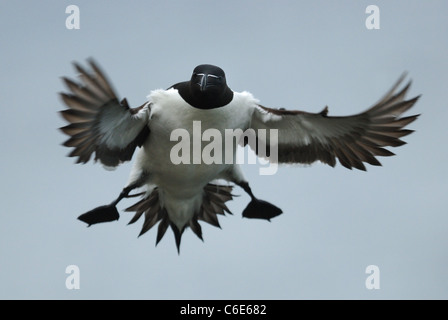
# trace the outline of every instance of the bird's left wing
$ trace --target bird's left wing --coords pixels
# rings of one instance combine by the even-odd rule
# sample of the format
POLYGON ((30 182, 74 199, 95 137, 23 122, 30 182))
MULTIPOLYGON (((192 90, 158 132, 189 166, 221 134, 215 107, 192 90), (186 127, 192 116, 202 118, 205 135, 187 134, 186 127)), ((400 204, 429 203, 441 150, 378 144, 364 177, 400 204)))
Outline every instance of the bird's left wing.
POLYGON ((95 152, 95 160, 98 160, 107 167, 114 167, 125 161, 130 160, 137 146, 141 146, 149 134, 148 119, 150 104, 146 103, 137 108, 130 108, 125 98, 120 102, 109 81, 93 60, 88 60, 93 72, 89 73, 76 63, 74 65, 79 74, 81 85, 67 78, 62 78, 70 92, 59 94, 68 108, 60 112, 62 116, 69 124, 59 129, 70 137, 63 145, 75 149, 68 155, 72 157, 78 157, 77 163, 87 163, 95 152))
POLYGON ((394 154, 383 147, 396 147, 406 143, 399 139, 414 131, 403 128, 416 119, 418 115, 404 117, 400 116, 415 104, 419 96, 409 100, 405 100, 405 96, 410 86, 410 82, 400 91, 396 92, 404 77, 403 75, 394 86, 386 93, 384 97, 369 109, 359 114, 351 116, 335 117, 328 116, 328 107, 319 113, 312 113, 268 108, 258 105, 254 111, 250 127, 256 132, 256 143, 249 143, 259 156, 262 149, 267 151, 271 161, 282 163, 298 163, 309 164, 318 160, 331 166, 336 166, 336 157, 344 167, 365 170, 364 162, 373 165, 381 165, 375 156, 389 156, 394 154), (275 142, 272 138, 272 134, 266 132, 262 136, 259 129, 277 129, 278 136, 275 142), (277 146, 276 158, 271 154, 277 146))

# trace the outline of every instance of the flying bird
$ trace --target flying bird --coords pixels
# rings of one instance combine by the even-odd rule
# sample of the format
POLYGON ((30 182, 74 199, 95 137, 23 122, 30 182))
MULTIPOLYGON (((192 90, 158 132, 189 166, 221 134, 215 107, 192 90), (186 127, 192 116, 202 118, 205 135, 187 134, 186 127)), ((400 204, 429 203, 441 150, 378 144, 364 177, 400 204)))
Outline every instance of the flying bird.
POLYGON ((161 89, 152 91, 145 102, 139 107, 131 108, 125 98, 121 100, 104 73, 92 59, 88 59, 89 70, 75 62, 74 66, 79 75, 79 82, 62 77, 68 91, 59 94, 67 108, 59 113, 69 124, 59 129, 70 138, 62 144, 73 149, 67 156, 77 158, 77 163, 86 163, 92 158, 110 169, 135 158, 128 182, 114 201, 84 213, 78 219, 90 225, 117 220, 120 216, 116 206, 123 198, 140 196, 141 200, 125 210, 135 213, 129 224, 133 223, 145 216, 140 234, 144 234, 158 223, 156 245, 161 240, 169 226, 173 231, 178 252, 180 248, 182 234, 189 227, 202 241, 201 220, 219 228, 218 216, 230 212, 225 202, 233 199, 233 185, 240 186, 252 199, 242 213, 243 217, 269 220, 281 214, 282 210, 276 206, 255 196, 235 159, 237 145, 248 146, 260 157, 266 158, 277 163, 308 164, 319 161, 334 167, 337 159, 341 165, 349 169, 366 170, 365 163, 375 166, 381 165, 376 157, 394 155, 384 147, 397 147, 406 143, 399 139, 414 131, 404 128, 420 115, 401 116, 417 102, 419 96, 406 100, 405 96, 409 89, 411 81, 399 89, 406 75, 403 75, 381 99, 366 111, 350 116, 329 116, 327 106, 319 113, 263 107, 249 92, 235 92, 228 87, 224 71, 217 66, 206 64, 195 67, 190 80, 177 83, 165 90, 161 89), (179 147, 179 136, 172 138, 176 129, 189 135, 203 134, 207 131, 225 135, 230 129, 236 142, 213 151, 231 152, 231 158, 215 162, 190 161, 202 155, 207 145, 185 150, 179 147), (185 158, 173 160, 174 148, 185 158), (276 135, 266 135, 264 130, 275 130, 276 135), (131 194, 137 188, 144 192, 131 194))

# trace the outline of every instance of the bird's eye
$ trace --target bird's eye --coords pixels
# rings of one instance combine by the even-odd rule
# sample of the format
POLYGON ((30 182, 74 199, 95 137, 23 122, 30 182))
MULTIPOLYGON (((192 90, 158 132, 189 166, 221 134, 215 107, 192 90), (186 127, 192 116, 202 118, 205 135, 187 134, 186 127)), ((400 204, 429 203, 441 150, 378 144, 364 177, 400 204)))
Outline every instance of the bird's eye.
POLYGON ((210 74, 209 76, 208 74, 208 76, 212 82, 217 83, 222 83, 223 79, 223 77, 222 76, 218 76, 210 74))
POLYGON ((202 73, 193 73, 192 78, 195 79, 199 79, 203 77, 205 75, 202 73))

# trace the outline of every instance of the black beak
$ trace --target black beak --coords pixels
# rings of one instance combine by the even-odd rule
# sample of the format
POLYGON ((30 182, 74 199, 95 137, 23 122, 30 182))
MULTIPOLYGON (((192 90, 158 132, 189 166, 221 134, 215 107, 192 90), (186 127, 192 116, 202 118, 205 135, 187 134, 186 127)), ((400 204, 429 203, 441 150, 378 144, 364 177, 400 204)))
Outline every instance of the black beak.
POLYGON ((203 74, 199 84, 200 86, 200 90, 201 92, 205 91, 205 90, 207 86, 207 74, 203 74))

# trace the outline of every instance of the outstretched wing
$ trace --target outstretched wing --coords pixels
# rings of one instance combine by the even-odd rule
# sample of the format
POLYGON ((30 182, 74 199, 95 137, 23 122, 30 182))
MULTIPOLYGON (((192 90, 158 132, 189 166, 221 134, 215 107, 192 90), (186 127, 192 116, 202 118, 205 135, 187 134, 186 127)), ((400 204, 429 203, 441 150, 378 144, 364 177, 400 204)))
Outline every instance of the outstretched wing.
POLYGON ((297 163, 310 164, 317 160, 335 167, 336 157, 344 167, 365 170, 364 162, 377 166, 381 165, 375 156, 390 156, 394 154, 383 147, 395 147, 405 144, 400 138, 414 132, 403 127, 417 119, 418 115, 404 117, 400 116, 415 104, 419 96, 409 100, 405 100, 405 96, 410 86, 410 82, 400 91, 396 92, 404 78, 404 74, 381 100, 369 109, 357 115, 341 117, 328 117, 328 107, 319 113, 312 113, 268 108, 258 105, 253 113, 251 125, 257 135, 256 144, 250 146, 259 154, 262 147, 273 153, 277 145, 277 159, 271 153, 270 160, 282 163, 297 163), (277 143, 268 134, 261 136, 258 129, 278 129, 278 136, 277 143))
POLYGON ((114 167, 125 161, 130 160, 137 146, 141 146, 148 136, 149 130, 147 124, 150 105, 146 103, 137 108, 130 108, 124 98, 120 103, 111 85, 94 61, 90 59, 89 63, 93 73, 87 73, 78 63, 73 63, 79 74, 80 84, 66 78, 62 78, 70 93, 59 93, 63 101, 68 108, 60 112, 62 117, 70 123, 59 130, 71 137, 62 145, 75 148, 68 156, 73 157, 78 157, 77 163, 87 163, 95 152, 94 159, 109 167, 114 167))

